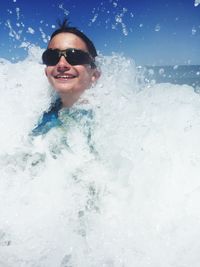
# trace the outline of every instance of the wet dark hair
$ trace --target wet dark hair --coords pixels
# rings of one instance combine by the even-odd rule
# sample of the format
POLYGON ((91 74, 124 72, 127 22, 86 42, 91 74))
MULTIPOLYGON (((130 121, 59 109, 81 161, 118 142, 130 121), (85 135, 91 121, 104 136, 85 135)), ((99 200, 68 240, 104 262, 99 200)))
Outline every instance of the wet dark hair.
POLYGON ((64 21, 58 21, 59 28, 53 32, 50 38, 50 42, 52 40, 54 36, 60 33, 72 33, 76 35, 82 39, 85 43, 87 47, 88 51, 93 58, 95 58, 97 56, 97 52, 95 47, 92 41, 82 32, 78 29, 79 28, 69 26, 69 21, 66 19, 62 20, 64 21))

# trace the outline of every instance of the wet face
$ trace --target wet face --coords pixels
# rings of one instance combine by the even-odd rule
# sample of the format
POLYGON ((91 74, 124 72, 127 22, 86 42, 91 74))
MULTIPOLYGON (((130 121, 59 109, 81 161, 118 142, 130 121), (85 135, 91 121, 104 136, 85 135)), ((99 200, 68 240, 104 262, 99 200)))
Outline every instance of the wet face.
MULTIPOLYGON (((76 65, 72 66, 67 61, 63 55, 55 66, 47 66, 45 70, 46 75, 49 81, 53 88, 57 91, 60 96, 64 106, 71 106, 78 100, 81 95, 86 89, 90 88, 92 84, 98 79, 99 73, 96 69, 92 69, 90 65, 76 65)), ((74 48, 82 50, 88 52, 87 46, 83 40, 74 34, 70 33, 59 33, 53 37, 48 46, 48 48, 55 49, 64 50, 68 48, 74 48)))

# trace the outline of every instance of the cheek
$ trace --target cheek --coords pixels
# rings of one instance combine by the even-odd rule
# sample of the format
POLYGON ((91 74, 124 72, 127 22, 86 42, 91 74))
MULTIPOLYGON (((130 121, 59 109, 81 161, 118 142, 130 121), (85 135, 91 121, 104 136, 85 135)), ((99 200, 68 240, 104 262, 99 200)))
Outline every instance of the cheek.
POLYGON ((90 88, 91 86, 92 81, 91 83, 91 81, 92 77, 88 68, 87 70, 87 67, 83 66, 77 66, 76 69, 79 75, 77 80, 76 81, 76 89, 80 91, 85 91, 85 90, 90 88))
POLYGON ((52 72, 51 67, 46 67, 45 70, 45 74, 48 78, 50 76, 51 72, 52 72))
POLYGON ((81 77, 82 82, 84 82, 84 84, 90 84, 92 81, 92 77, 93 77, 91 69, 87 67, 83 66, 81 66, 79 70, 79 73, 81 77))
POLYGON ((54 80, 52 76, 53 76, 52 71, 53 73, 53 68, 51 67, 46 67, 45 70, 45 74, 49 83, 52 87, 55 87, 54 80))
POLYGON ((49 82, 52 86, 54 86, 53 71, 53 67, 46 67, 45 72, 45 74, 49 82))
POLYGON ((82 80, 82 84, 84 84, 84 88, 86 89, 91 87, 92 83, 92 75, 91 75, 88 73, 86 73, 83 78, 82 80))

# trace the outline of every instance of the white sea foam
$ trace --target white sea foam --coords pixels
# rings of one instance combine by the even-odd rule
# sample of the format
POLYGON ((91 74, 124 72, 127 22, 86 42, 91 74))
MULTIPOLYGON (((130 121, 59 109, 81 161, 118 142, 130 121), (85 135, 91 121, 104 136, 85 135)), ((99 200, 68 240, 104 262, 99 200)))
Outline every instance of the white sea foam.
POLYGON ((42 111, 47 109, 51 101, 52 93, 44 76, 43 67, 39 62, 41 48, 31 47, 28 56, 24 61, 14 64, 2 59, 0 63, 1 90, 0 117, 1 129, 0 182, 0 266, 41 267, 73 266, 82 267, 133 267, 159 266, 168 267, 189 266, 198 267, 200 259, 198 251, 200 245, 199 236, 199 189, 200 157, 199 153, 200 141, 200 102, 199 95, 195 93, 192 87, 185 85, 159 84, 141 86, 137 84, 136 69, 132 61, 116 55, 101 59, 102 76, 96 87, 89 89, 85 96, 90 100, 89 107, 94 109, 95 113, 92 135, 93 144, 97 153, 91 152, 81 124, 66 124, 62 129, 53 129, 45 136, 32 138, 29 134, 39 118, 42 111))

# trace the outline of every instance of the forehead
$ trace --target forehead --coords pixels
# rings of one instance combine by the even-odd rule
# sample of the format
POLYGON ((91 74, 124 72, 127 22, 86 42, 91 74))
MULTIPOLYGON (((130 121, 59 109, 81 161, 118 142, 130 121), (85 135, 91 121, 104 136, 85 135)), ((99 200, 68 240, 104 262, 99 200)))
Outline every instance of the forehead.
POLYGON ((88 51, 87 47, 85 43, 81 38, 76 35, 72 33, 60 33, 56 35, 55 35, 49 43, 48 48, 64 50, 68 48, 75 48, 80 49, 86 51, 88 51))

